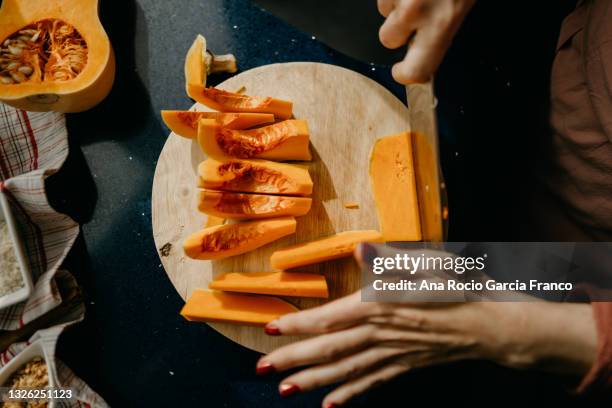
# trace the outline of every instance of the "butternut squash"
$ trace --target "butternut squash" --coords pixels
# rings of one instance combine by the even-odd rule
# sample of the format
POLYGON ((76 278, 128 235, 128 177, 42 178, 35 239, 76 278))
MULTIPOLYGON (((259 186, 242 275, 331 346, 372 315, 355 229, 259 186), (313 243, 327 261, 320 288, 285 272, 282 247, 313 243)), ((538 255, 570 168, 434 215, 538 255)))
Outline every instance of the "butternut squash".
POLYGON ((357 245, 362 242, 383 242, 382 236, 378 231, 368 230, 362 231, 348 231, 314 241, 303 243, 279 250, 275 251, 270 258, 271 266, 275 269, 284 270, 308 265, 346 257, 351 255, 357 245))
POLYGON ((297 308, 286 301, 273 297, 226 293, 201 289, 196 289, 183 307, 180 313, 184 318, 190 321, 219 322, 252 325, 264 325, 285 314, 297 312, 297 308))
POLYGON ((190 83, 188 86, 188 95, 196 101, 212 109, 223 112, 241 112, 264 113, 272 113, 278 119, 288 119, 293 115, 292 110, 292 102, 268 97, 249 96, 230 92, 214 88, 207 88, 203 85, 190 83))
POLYGON ((411 134, 407 132, 377 140, 371 152, 370 161, 370 176, 381 229, 385 241, 420 241, 422 237, 416 186, 411 134))
POLYGON ((301 216, 306 214, 310 210, 312 199, 304 197, 283 196, 238 193, 204 190, 200 191, 198 209, 202 212, 214 216, 227 219, 250 219, 267 218, 283 216, 301 216))
POLYGON ((236 60, 232 54, 220 55, 214 55, 207 50, 207 44, 204 36, 198 34, 189 49, 185 59, 184 69, 185 73, 185 81, 186 91, 189 95, 189 84, 197 84, 205 86, 208 74, 216 72, 224 72, 233 73, 237 71, 236 60))
POLYGON ((198 186, 207 189, 240 192, 307 196, 312 194, 313 184, 307 169, 303 166, 260 160, 234 160, 220 161, 209 158, 200 164, 198 170, 200 178, 198 186))
POLYGON ((210 119, 203 119, 199 121, 198 136, 198 141, 204 153, 210 157, 221 159, 232 157, 244 159, 255 158, 274 160, 311 160, 311 155, 309 149, 309 133, 307 123, 302 120, 286 120, 266 126, 248 130, 232 130, 218 125, 217 121, 210 119))
POLYGON ((209 284, 209 288, 218 290, 259 294, 302 297, 328 298, 329 294, 325 277, 321 275, 292 272, 252 272, 250 273, 225 273, 218 276, 209 284))
POLYGON ((111 89, 114 80, 115 62, 111 45, 98 16, 98 0, 47 0, 43 1, 21 0, 4 0, 0 9, 0 101, 17 108, 34 111, 80 112, 91 108, 104 99, 111 89))
POLYGON ((283 217, 273 219, 238 223, 209 227, 195 233, 186 238, 183 245, 185 254, 190 258, 204 260, 217 260, 249 252, 285 236, 295 233, 297 223, 293 217, 283 217))
POLYGON ((233 113, 211 112, 184 111, 168 110, 162 110, 161 115, 164 122, 169 129, 176 134, 183 137, 193 139, 197 139, 198 123, 200 119, 212 119, 217 124, 229 129, 245 129, 264 124, 274 122, 274 115, 261 113, 233 113))

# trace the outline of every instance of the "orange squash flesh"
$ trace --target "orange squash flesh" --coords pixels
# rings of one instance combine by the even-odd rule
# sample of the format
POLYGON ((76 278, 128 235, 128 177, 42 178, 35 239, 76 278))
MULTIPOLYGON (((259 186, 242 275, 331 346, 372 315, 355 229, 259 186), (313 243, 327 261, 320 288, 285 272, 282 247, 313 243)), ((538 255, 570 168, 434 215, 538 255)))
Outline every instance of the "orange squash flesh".
POLYGON ((242 94, 234 93, 214 88, 206 88, 203 84, 189 83, 187 93, 193 99, 212 109, 223 112, 242 112, 265 113, 270 113, 279 119, 289 119, 293 115, 292 110, 292 102, 268 97, 249 96, 242 94))
POLYGON ((237 223, 210 227, 194 233, 185 239, 183 246, 186 256, 194 259, 209 260, 222 259, 251 251, 288 235, 295 233, 297 223, 293 217, 281 217, 272 219, 237 223))
POLYGON ((397 135, 387 137, 377 140, 372 150, 370 158, 370 176, 380 224, 385 241, 420 241, 422 237, 416 186, 411 134, 406 131, 397 135))
POLYGON ((309 133, 307 123, 302 120, 286 120, 262 127, 248 130, 233 130, 219 126, 216 121, 209 119, 203 119, 199 121, 198 136, 198 141, 204 153, 213 158, 221 159, 232 157, 244 159, 255 158, 274 160, 312 160, 309 148, 309 133))
POLYGON ((222 225, 225 223, 226 219, 224 218, 219 217, 211 215, 210 214, 207 218, 205 225, 205 228, 222 225))
POLYGON ((226 219, 252 219, 267 218, 283 216, 303 216, 310 210, 312 201, 310 198, 302 197, 238 193, 204 190, 200 191, 198 209, 202 212, 214 216, 226 219))
POLYGON ((185 59, 185 63, 184 67, 186 92, 189 93, 189 84, 200 84, 204 87, 206 84, 207 74, 205 62, 206 44, 205 38, 201 35, 198 35, 189 49, 185 59))
POLYGON ((303 166, 260 160, 234 160, 220 161, 210 158, 199 164, 199 187, 207 189, 239 192, 307 196, 312 194, 313 184, 307 169, 303 166))
POLYGON ((345 257, 352 255, 355 248, 360 242, 383 242, 382 236, 378 231, 368 230, 362 231, 348 231, 339 233, 335 235, 318 240, 299 244, 283 249, 274 252, 270 259, 271 265, 274 269, 283 270, 314 264, 345 257))
POLYGON ((274 122, 274 115, 262 113, 234 113, 212 112, 180 111, 172 110, 162 110, 161 115, 164 122, 169 129, 177 135, 192 139, 197 139, 198 123, 201 119, 212 119, 217 124, 229 129, 246 129, 260 125, 274 122))
POLYGON ((192 294, 182 309, 180 313, 184 318, 190 321, 219 322, 253 325, 264 325, 285 314, 297 312, 297 308, 286 301, 273 297, 226 293, 201 289, 197 289, 192 294))
POLYGON ((104 99, 112 87, 115 71, 115 60, 111 44, 98 16, 98 0, 48 0, 42 1, 20 0, 3 0, 0 9, 0 58, 15 67, 9 72, 7 67, 0 68, 0 101, 17 108, 32 111, 80 112, 91 108, 104 99))
POLYGON ((302 297, 329 298, 328 288, 325 277, 321 275, 292 272, 255 272, 253 273, 225 273, 220 275, 209 284, 209 288, 218 290, 259 294, 302 297))

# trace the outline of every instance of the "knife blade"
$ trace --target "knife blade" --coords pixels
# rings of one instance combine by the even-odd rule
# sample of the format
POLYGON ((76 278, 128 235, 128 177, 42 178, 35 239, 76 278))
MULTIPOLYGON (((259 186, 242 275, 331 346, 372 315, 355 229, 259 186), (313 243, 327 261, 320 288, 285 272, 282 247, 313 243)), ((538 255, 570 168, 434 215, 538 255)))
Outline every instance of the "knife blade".
POLYGON ((446 190, 441 170, 439 151, 439 142, 435 110, 436 104, 432 82, 407 85, 406 90, 415 165, 416 184, 423 241, 440 242, 445 239, 448 227, 448 211, 446 190))

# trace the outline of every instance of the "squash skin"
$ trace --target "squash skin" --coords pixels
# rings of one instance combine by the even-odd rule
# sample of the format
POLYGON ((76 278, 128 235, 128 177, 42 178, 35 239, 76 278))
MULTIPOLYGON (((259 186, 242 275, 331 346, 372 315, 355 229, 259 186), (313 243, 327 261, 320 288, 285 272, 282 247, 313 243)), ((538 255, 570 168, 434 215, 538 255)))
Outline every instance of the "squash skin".
POLYGON ((386 241, 420 241, 422 237, 418 198, 417 194, 413 153, 412 135, 406 131, 399 134, 378 139, 373 146, 370 156, 370 165, 369 169, 373 192, 382 233, 386 241))
POLYGON ((240 160, 236 159, 221 161, 210 158, 201 163, 198 168, 199 180, 198 186, 206 189, 250 193, 308 196, 312 194, 313 184, 307 168, 299 165, 280 163, 263 160, 240 160))
POLYGON ((199 119, 212 119, 216 124, 233 130, 246 129, 256 126, 274 122, 274 115, 261 113, 235 113, 213 112, 179 111, 173 110, 161 110, 162 119, 166 125, 171 131, 180 136, 191 139, 197 139, 198 125, 199 119))
POLYGON ((365 242, 383 242, 382 234, 377 231, 371 230, 363 231, 348 231, 313 241, 299 244, 283 249, 274 252, 271 256, 270 261, 273 268, 279 270, 285 270, 308 265, 319 263, 351 256, 358 243, 365 242))
POLYGON ((264 325, 285 314, 292 313, 299 311, 296 307, 285 301, 274 297, 227 293, 200 289, 196 289, 183 307, 180 313, 185 319, 190 321, 219 322, 252 325, 264 325))
POLYGON ((222 160, 229 157, 244 159, 255 158, 281 161, 286 160, 295 160, 308 161, 312 159, 309 148, 309 133, 307 123, 302 120, 287 120, 262 127, 248 130, 237 130, 225 129, 212 119, 203 119, 199 121, 198 134, 198 142, 203 151, 207 156, 222 160), (223 146, 219 143, 220 139, 225 141, 223 146))
POLYGON ((296 221, 292 216, 272 219, 231 224, 210 227, 194 233, 185 239, 183 246, 185 254, 192 259, 209 260, 223 259, 251 251, 288 235, 295 233, 296 227, 296 221))
POLYGON ((328 298, 329 294, 328 287, 324 275, 292 272, 248 272, 244 273, 232 272, 230 273, 224 273, 216 277, 209 285, 209 289, 237 292, 282 296, 324 298, 328 298))
POLYGON ((75 27, 87 43, 88 51, 88 59, 84 69, 76 78, 66 81, 14 84, 6 85, 0 84, 0 101, 17 108, 32 111, 82 112, 89 109, 101 102, 109 93, 113 85, 115 72, 115 58, 109 39, 98 18, 98 0, 50 0, 39 2, 33 2, 29 0, 4 0, 0 9, 0 42, 21 28, 37 21, 48 19, 59 19, 75 27))
POLYGON ((292 102, 269 97, 254 97, 213 88, 207 88, 203 85, 190 83, 187 87, 187 93, 189 97, 202 104, 212 109, 223 112, 241 112, 264 113, 272 113, 278 119, 288 119, 292 117, 292 102))
POLYGON ((203 190, 199 194, 198 207, 199 211, 219 218, 240 220, 245 219, 254 219, 269 218, 283 216, 302 216, 308 213, 311 207, 312 201, 310 198, 302 197, 236 193, 219 191, 203 190))

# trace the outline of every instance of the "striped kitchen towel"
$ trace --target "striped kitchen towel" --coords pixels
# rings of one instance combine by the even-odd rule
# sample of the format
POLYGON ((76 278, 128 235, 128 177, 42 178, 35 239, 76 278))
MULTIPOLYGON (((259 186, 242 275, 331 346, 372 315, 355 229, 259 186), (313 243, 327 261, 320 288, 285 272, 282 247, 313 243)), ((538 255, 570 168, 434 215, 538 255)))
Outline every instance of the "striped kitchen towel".
POLYGON ((24 111, 0 104, 0 194, 5 194, 10 205, 12 214, 16 217, 27 254, 34 284, 33 293, 27 301, 21 303, 0 311, 0 330, 15 330, 42 315, 61 304, 61 298, 53 278, 78 235, 79 227, 70 217, 56 212, 48 204, 45 192, 44 179, 59 170, 68 155, 68 142, 64 116, 58 113, 37 113, 24 111))
MULTIPOLYGON (((45 189, 45 179, 59 170, 68 156, 68 139, 64 115, 52 112, 38 113, 24 111, 0 104, 0 193, 6 196, 11 211, 17 222, 32 274, 34 289, 30 297, 24 302, 0 311, 0 330, 9 331, 19 329, 62 304, 62 296, 59 288, 63 288, 65 294, 77 286, 77 282, 69 272, 59 268, 76 239, 79 232, 79 225, 69 217, 53 210, 47 200, 45 189)), ((60 320, 64 323, 48 328, 39 330, 26 342, 13 343, 5 350, 0 350, 0 369, 33 341, 41 340, 47 354, 51 359, 48 363, 49 372, 61 386, 73 388, 77 398, 69 402, 57 402, 59 407, 107 408, 106 402, 60 361, 55 356, 56 345, 63 330, 70 325, 82 321, 85 307, 80 300, 75 307, 68 308, 67 315, 60 320)))

